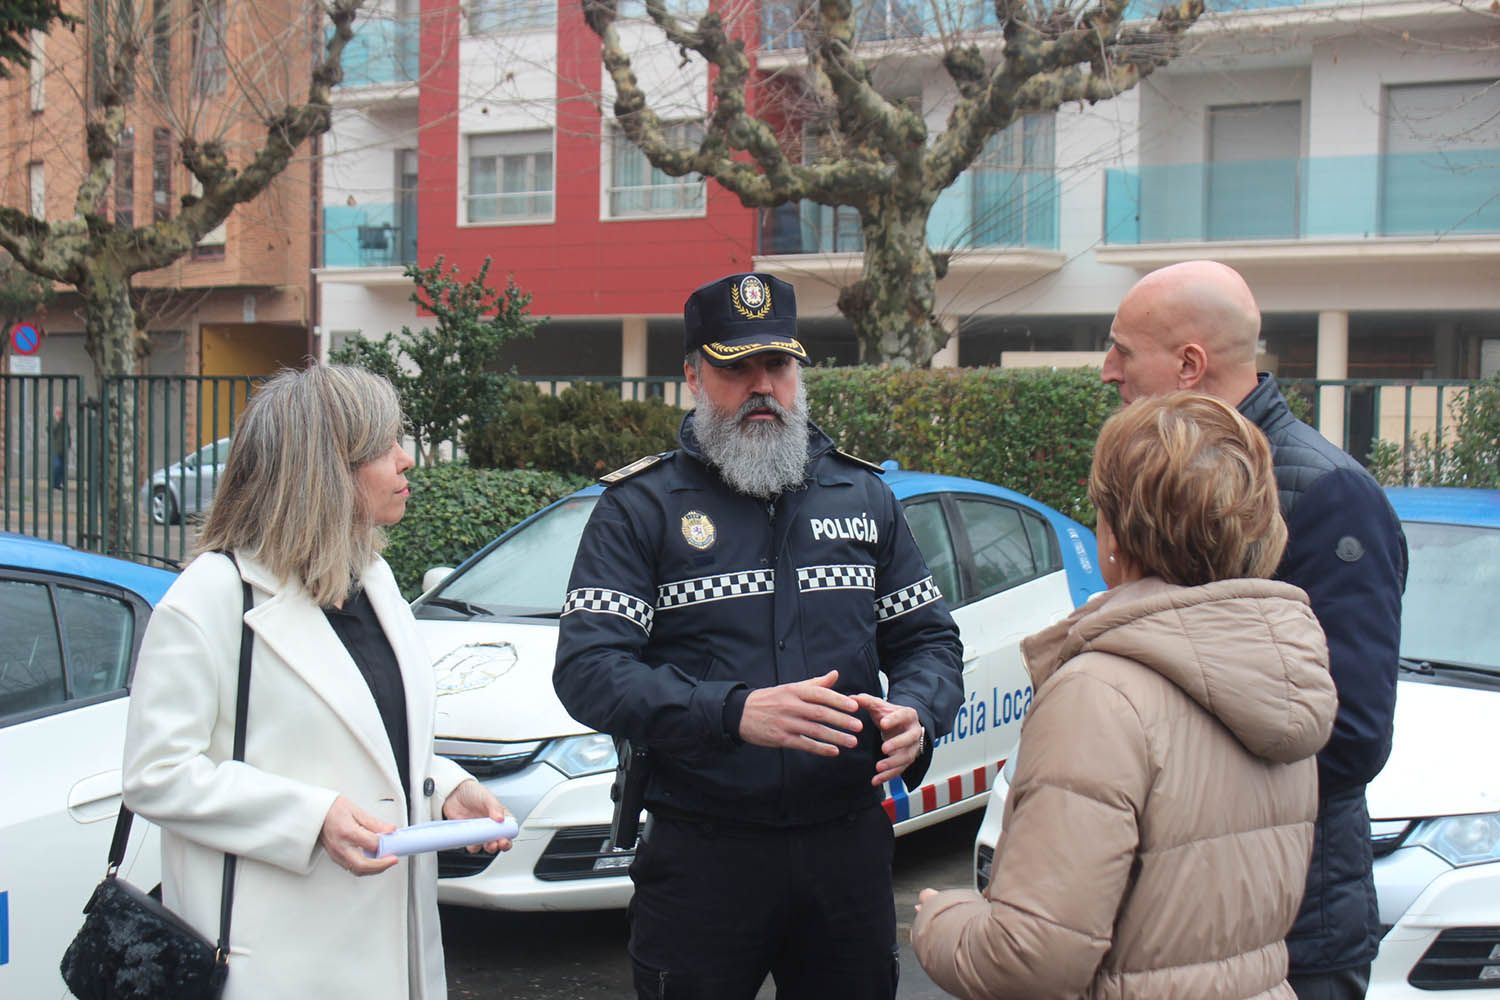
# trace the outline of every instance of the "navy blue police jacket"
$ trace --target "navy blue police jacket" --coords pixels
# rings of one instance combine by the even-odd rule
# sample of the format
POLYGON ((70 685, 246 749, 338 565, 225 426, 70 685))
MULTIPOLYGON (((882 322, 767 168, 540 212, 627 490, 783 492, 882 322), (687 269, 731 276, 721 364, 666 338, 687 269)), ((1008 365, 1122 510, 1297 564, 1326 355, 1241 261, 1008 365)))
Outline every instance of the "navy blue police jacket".
POLYGON ((917 710, 930 748, 905 774, 909 786, 921 778, 934 740, 948 732, 962 697, 962 649, 956 626, 905 521, 901 507, 875 467, 839 453, 824 433, 811 427, 806 485, 770 502, 732 491, 700 454, 689 413, 679 432, 680 448, 621 469, 594 509, 577 553, 560 622, 554 686, 569 714, 589 727, 651 748, 653 767, 645 794, 647 808, 660 813, 786 828, 823 822, 879 802, 881 790, 871 784, 883 739, 871 718, 862 711, 858 747, 831 757, 744 744, 737 735, 749 691, 838 672, 838 692, 882 694, 881 672, 888 678, 887 700, 917 710))

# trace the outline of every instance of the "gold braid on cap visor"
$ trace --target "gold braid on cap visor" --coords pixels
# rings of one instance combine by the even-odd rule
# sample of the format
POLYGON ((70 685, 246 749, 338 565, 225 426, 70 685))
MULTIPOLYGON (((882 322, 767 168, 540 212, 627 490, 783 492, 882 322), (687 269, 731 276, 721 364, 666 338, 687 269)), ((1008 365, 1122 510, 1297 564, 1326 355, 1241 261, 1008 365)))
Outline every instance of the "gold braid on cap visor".
POLYGON ((807 360, 808 356, 802 344, 793 339, 730 346, 719 342, 705 343, 701 349, 716 360, 731 360, 750 353, 768 350, 780 350, 793 355, 803 360, 807 360))

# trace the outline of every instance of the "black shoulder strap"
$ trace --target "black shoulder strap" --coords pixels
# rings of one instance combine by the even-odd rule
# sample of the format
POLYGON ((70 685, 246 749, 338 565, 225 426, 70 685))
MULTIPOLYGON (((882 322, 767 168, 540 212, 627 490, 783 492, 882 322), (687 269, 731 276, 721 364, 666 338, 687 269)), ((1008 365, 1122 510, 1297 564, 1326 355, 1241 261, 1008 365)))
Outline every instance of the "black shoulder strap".
MULTIPOLYGON (((235 730, 233 744, 233 760, 242 761, 244 756, 253 641, 253 633, 243 617, 253 608, 253 594, 250 584, 242 579, 243 609, 236 703, 235 730)), ((220 962, 228 956, 228 944, 237 856, 225 854, 221 900, 221 927, 217 944, 220 962)), ((132 822, 133 813, 122 802, 109 851, 107 875, 115 875, 122 864, 132 822)), ((238 564, 232 552, 227 554, 238 571, 238 564)))

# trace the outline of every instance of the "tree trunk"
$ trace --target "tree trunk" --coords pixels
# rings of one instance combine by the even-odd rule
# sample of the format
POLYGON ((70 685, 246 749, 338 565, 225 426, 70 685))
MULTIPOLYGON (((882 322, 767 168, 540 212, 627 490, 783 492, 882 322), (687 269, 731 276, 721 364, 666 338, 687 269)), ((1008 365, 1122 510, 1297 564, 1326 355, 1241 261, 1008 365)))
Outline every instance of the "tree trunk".
MULTIPOLYGON (((122 272, 92 261, 82 269, 84 277, 78 286, 82 299, 85 318, 86 348, 103 387, 111 377, 136 374, 144 354, 145 334, 140 329, 130 296, 129 277, 122 272)), ((107 554, 131 557, 135 510, 133 502, 137 419, 134 393, 126 392, 116 383, 112 391, 101 391, 101 445, 103 453, 102 482, 97 484, 102 522, 99 526, 99 548, 107 554)))
POLYGON ((861 280, 841 290, 837 306, 853 327, 861 348, 861 363, 905 367, 928 367, 934 354, 945 345, 948 337, 933 314, 938 274, 932 254, 928 249, 926 229, 930 205, 879 205, 860 213, 865 245, 861 280))

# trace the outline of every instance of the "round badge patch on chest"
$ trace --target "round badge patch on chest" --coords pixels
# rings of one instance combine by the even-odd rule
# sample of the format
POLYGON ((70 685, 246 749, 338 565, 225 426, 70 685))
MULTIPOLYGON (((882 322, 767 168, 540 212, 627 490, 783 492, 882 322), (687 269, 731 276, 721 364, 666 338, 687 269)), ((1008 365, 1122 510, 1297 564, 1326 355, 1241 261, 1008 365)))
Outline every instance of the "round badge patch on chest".
POLYGON ((691 547, 700 550, 708 550, 716 541, 716 527, 707 515, 697 511, 689 511, 681 518, 681 530, 684 538, 691 547))

